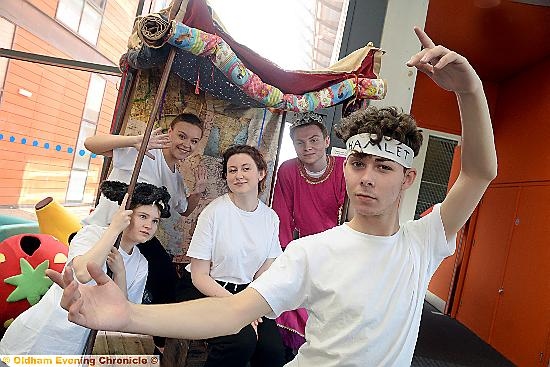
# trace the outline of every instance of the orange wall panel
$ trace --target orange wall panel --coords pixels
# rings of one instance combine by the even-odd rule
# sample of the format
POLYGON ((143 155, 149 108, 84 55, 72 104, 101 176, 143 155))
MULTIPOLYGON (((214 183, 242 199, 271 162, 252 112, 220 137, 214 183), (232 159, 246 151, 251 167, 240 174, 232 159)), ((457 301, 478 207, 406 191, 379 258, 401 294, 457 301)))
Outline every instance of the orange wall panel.
POLYGON ((421 127, 444 132, 456 134, 460 135, 460 121, 456 102, 456 98, 454 94, 440 89, 428 77, 421 73, 418 73, 413 100, 411 108, 411 112, 421 127))
POLYGON ((57 8, 58 0, 25 0, 27 1, 46 14, 53 18, 55 17, 56 10, 57 8))
MULTIPOLYGON (((33 204, 44 196, 45 191, 52 192, 60 202, 64 202, 73 158, 77 152, 67 153, 69 148, 74 149, 80 127, 90 74, 85 72, 63 70, 53 67, 11 60, 6 79, 6 88, 0 108, 0 133, 4 135, 0 143, 0 151, 4 159, 0 166, 5 173, 0 187, 10 189, 1 194, 0 205, 33 204), (27 89, 33 93, 30 98, 18 94, 19 88, 27 89), (15 142, 8 142, 13 135, 15 142), (49 150, 44 147, 45 143, 49 144, 49 150), (39 146, 32 146, 36 140, 39 146), (22 139, 26 139, 26 144, 22 144, 22 139)), ((112 102, 108 100, 101 112, 110 123, 113 111, 112 102)), ((88 190, 95 191, 97 185, 91 180, 88 190)), ((28 36, 15 39, 22 40, 34 37, 28 36)), ((111 89, 116 89, 112 83, 108 83, 111 89)))
MULTIPOLYGON (((34 204, 35 200, 47 190, 60 202, 64 202, 70 171, 74 157, 78 152, 74 151, 80 127, 90 77, 91 73, 13 60, 9 61, 3 96, 0 106, 0 152, 3 156, 0 168, 4 173, 1 178, 0 187, 6 188, 0 195, 0 205, 34 204), (21 88, 32 92, 32 97, 25 97, 18 93, 21 88), (15 142, 9 141, 12 136, 15 142), (49 143, 49 149, 44 148, 49 143)), ((122 53, 126 52, 126 43, 131 30, 138 2, 131 0, 114 1, 108 0, 105 9, 97 49, 116 64, 122 53)), ((16 27, 12 49, 17 50, 65 58, 71 57, 39 38, 42 33, 34 34, 20 27, 16 27)), ((97 131, 105 133, 109 132, 117 95, 116 85, 112 82, 108 81, 98 123, 97 131)), ((93 201, 97 185, 97 178, 103 162, 103 158, 91 158, 89 176, 85 191, 85 200, 93 201)), ((58 0, 25 0, 50 17, 54 19, 58 0)))
POLYGON ((455 261, 456 261, 456 253, 452 255, 452 256, 445 258, 436 271, 430 282, 428 289, 432 293, 445 302, 448 302, 448 298, 451 284, 455 261))
POLYGON ((547 120, 550 115, 550 75, 548 71, 550 67, 550 57, 544 61, 503 84, 501 89, 498 107, 497 120, 495 128, 495 139, 498 157, 499 173, 495 183, 526 182, 550 180, 550 155, 548 151, 548 141, 550 137, 550 125, 547 120))
MULTIPOLYGON (((411 112, 420 127, 453 134, 460 135, 461 133, 460 117, 455 94, 441 89, 428 77, 424 74, 419 72, 416 80, 414 96, 411 108, 411 112)), ((495 110, 498 90, 497 86, 493 83, 485 81, 484 87, 491 113, 493 114, 495 110)))

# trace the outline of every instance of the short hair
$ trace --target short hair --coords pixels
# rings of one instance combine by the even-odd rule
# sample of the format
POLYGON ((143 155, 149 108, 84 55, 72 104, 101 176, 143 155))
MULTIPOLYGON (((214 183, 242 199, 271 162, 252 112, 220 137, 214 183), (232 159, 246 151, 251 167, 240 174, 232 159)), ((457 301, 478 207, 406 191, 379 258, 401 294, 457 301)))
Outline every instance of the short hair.
POLYGON ((196 126, 200 128, 201 132, 205 131, 204 130, 204 124, 200 118, 196 115, 192 113, 181 113, 174 118, 170 124, 170 128, 173 129, 175 125, 179 122, 185 122, 196 126))
POLYGON ((313 121, 305 123, 295 126, 291 126, 290 129, 289 133, 292 140, 294 141, 295 131, 300 128, 313 125, 319 127, 322 132, 323 138, 326 138, 328 135, 328 131, 324 124, 319 122, 313 121))
POLYGON ((376 134, 377 139, 371 139, 374 144, 380 143, 384 136, 394 139, 410 147, 413 150, 415 158, 417 156, 423 141, 422 131, 417 126, 415 119, 410 115, 402 112, 395 107, 378 108, 373 106, 370 106, 365 109, 359 110, 342 119, 335 129, 336 136, 345 142, 351 137, 357 134, 364 133, 376 134))
POLYGON ((247 154, 252 158, 256 165, 258 171, 265 171, 266 174, 263 179, 259 181, 258 186, 258 194, 262 192, 265 188, 265 184, 267 177, 267 164, 263 156, 257 148, 247 145, 234 145, 226 150, 223 154, 222 177, 223 179, 227 179, 228 160, 232 156, 236 154, 247 154))
MULTIPOLYGON (((170 196, 165 186, 158 187, 148 183, 139 182, 135 186, 132 196, 129 208, 132 209, 142 205, 155 205, 159 210, 161 219, 170 217, 170 208, 169 204, 170 196)), ((117 181, 103 181, 100 186, 100 191, 106 198, 121 205, 128 188, 128 184, 117 181)))

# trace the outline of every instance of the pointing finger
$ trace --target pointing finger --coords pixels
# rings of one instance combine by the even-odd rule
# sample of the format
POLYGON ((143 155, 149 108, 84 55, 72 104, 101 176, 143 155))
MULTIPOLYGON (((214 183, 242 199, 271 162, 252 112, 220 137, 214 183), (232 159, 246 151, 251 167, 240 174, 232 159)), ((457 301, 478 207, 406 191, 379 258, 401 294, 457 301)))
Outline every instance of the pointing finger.
POLYGON ((434 43, 428 35, 420 28, 416 26, 415 25, 414 30, 414 31, 418 38, 424 48, 431 48, 436 47, 434 43))
POLYGON ((62 288, 64 288, 64 283, 62 274, 58 272, 51 269, 47 269, 46 271, 46 275, 54 282, 60 286, 62 288))

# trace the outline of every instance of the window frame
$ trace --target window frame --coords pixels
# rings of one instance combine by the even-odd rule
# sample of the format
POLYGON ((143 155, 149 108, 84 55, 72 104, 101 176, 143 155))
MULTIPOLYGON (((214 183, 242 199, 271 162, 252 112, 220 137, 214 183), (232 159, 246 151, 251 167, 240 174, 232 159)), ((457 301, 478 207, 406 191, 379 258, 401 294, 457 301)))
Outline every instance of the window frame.
MULTIPOLYGON (((10 60, 11 59, 7 58, 0 57, 0 59, 6 59, 4 60, 0 60, 0 62, 5 63, 5 68, 1 77, 0 84, 0 106, 1 106, 3 98, 6 79, 8 75, 7 72, 9 68, 10 60)), ((12 28, 11 40, 9 43, 9 49, 12 49, 17 29, 17 25, 7 19, 3 17, 0 17, 0 21, 4 21, 10 24, 11 24, 12 28)))
POLYGON ((56 11, 54 18, 60 24, 85 42, 93 46, 97 46, 97 43, 99 39, 99 35, 103 21, 104 16, 107 3, 107 0, 77 0, 82 2, 79 12, 78 24, 75 30, 59 16, 60 9, 62 0, 58 0, 56 11), (81 29, 82 21, 86 5, 89 5, 91 8, 99 13, 101 20, 98 27, 95 42, 92 42, 80 33, 81 29), (100 1, 101 6, 96 5, 96 1, 100 1))
POLYGON ((70 203, 82 203, 84 197, 91 159, 91 156, 85 154, 86 157, 82 160, 79 157, 79 151, 84 148, 84 141, 86 137, 93 136, 97 131, 101 114, 101 110, 103 106, 103 102, 108 86, 108 82, 101 74, 95 73, 90 73, 90 80, 88 86, 87 96, 84 104, 79 131, 75 145, 75 153, 71 165, 65 198, 65 202, 70 203), (103 92, 101 95, 99 109, 97 112, 97 119, 94 121, 85 117, 87 107, 90 100, 89 94, 95 92, 91 90, 93 77, 95 76, 103 81, 103 92), (86 172, 86 176, 81 186, 75 187, 74 179, 83 172, 86 172), (82 134, 84 130, 89 127, 95 127, 93 134, 84 136, 82 134), (72 191, 78 188, 79 192, 77 195, 72 191), (85 165, 87 168, 81 168, 85 165))

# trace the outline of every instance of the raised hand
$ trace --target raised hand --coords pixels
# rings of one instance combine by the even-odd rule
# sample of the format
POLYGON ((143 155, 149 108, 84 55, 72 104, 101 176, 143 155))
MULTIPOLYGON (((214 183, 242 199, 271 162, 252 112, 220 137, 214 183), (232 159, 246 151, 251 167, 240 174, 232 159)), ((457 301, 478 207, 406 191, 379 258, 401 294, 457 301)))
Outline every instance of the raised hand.
MULTIPOLYGON (((154 156, 147 150, 155 149, 162 149, 170 147, 170 141, 169 134, 165 133, 162 133, 162 128, 159 128, 152 131, 147 147, 146 155, 150 158, 154 160, 154 156)), ((140 135, 141 139, 140 139, 135 143, 134 147, 139 150, 141 145, 143 141, 144 135, 140 135)))
POLYGON ((193 193, 201 193, 205 191, 207 186, 208 180, 207 175, 207 171, 205 167, 201 165, 200 164, 194 172, 195 180, 195 189, 194 187, 193 193))
POLYGON ((88 263, 87 268, 89 273, 98 285, 87 285, 81 284, 74 280, 72 267, 67 266, 63 275, 51 269, 46 270, 46 275, 59 286, 64 289, 62 298, 60 303, 61 307, 69 312, 68 317, 69 321, 92 329, 103 330, 125 330, 130 321, 130 305, 126 300, 123 293, 117 285, 100 269, 99 265, 92 263, 88 263))
POLYGON ((112 217, 110 227, 115 229, 119 233, 123 231, 130 224, 131 216, 134 211, 125 209, 126 203, 128 199, 128 194, 125 194, 124 199, 123 199, 119 208, 112 217))
POLYGON ((407 63, 408 66, 416 68, 430 77, 437 84, 442 88, 457 93, 472 93, 483 87, 482 86, 481 80, 466 58, 440 45, 436 45, 424 31, 415 26, 414 30, 423 48, 420 52, 412 56, 407 63))
POLYGON ((110 252, 107 256, 106 262, 109 267, 113 273, 114 276, 125 276, 125 268, 122 256, 118 250, 114 247, 112 247, 110 252))

